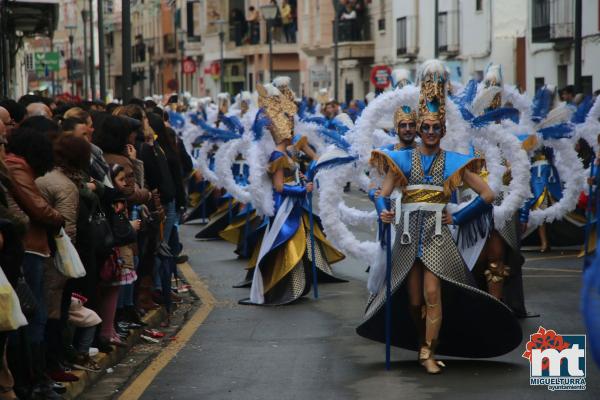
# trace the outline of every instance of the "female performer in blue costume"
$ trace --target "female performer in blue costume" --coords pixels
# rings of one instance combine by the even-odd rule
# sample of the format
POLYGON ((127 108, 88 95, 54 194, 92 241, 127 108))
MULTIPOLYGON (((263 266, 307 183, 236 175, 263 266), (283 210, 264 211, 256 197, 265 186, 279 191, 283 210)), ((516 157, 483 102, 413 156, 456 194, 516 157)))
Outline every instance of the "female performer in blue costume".
POLYGON ((259 247, 256 259, 256 265, 251 288, 250 299, 240 300, 240 304, 279 305, 291 303, 309 292, 313 278, 311 265, 312 259, 311 242, 315 244, 314 254, 316 266, 319 274, 333 275, 330 265, 343 259, 344 255, 334 248, 326 239, 318 224, 314 224, 314 242, 310 240, 309 234, 310 230, 309 216, 306 210, 307 194, 313 191, 313 183, 298 179, 297 167, 288 154, 287 149, 292 143, 294 123, 293 118, 297 111, 292 91, 288 88, 278 89, 268 84, 267 88, 258 85, 259 97, 259 105, 271 121, 269 128, 276 146, 270 156, 267 168, 273 186, 274 214, 269 220, 269 224, 259 247))
MULTIPOLYGON (((421 146, 412 150, 395 151, 373 150, 371 162, 385 177, 380 197, 376 198, 377 210, 383 223, 394 223, 396 234, 392 249, 391 282, 391 345, 418 351, 420 364, 431 374, 440 373, 442 364, 435 359, 434 352, 452 356, 481 358, 499 356, 512 350, 521 343, 522 333, 518 322, 508 307, 477 287, 446 224, 450 223, 465 225, 474 222, 483 215, 490 212, 494 194, 487 185, 477 174, 483 160, 440 149, 440 141, 445 132, 445 109, 446 73, 443 65, 437 59, 424 64, 422 73, 417 128, 422 140, 421 146), (452 215, 446 214, 445 209, 452 192, 463 183, 468 185, 480 196, 468 206, 452 215), (396 189, 403 192, 400 206, 391 204, 390 196, 396 189)), ((385 341, 385 319, 386 285, 382 285, 370 298, 363 321, 357 329, 359 335, 381 342, 385 341)))

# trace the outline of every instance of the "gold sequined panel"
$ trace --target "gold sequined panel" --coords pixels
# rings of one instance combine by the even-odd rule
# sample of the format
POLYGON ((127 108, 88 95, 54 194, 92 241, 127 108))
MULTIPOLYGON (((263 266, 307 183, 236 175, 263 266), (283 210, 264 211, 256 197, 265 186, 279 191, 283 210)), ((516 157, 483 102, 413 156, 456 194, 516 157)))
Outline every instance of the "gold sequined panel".
POLYGON ((406 190, 403 195, 402 199, 403 203, 416 203, 420 202, 433 203, 437 203, 446 204, 449 200, 448 195, 447 197, 443 191, 438 191, 426 189, 415 189, 411 190, 406 190))

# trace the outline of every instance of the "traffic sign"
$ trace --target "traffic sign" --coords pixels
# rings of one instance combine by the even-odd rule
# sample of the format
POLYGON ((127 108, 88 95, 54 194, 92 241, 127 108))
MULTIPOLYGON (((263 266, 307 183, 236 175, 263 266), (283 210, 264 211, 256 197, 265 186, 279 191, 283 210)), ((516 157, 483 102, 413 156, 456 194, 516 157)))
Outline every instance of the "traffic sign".
POLYGON ((390 85, 391 69, 388 65, 379 65, 373 67, 371 71, 370 79, 374 86, 378 89, 384 89, 390 85))
POLYGON ((35 52, 34 55, 34 62, 35 70, 37 74, 43 74, 47 75, 47 72, 52 71, 57 72, 60 70, 59 57, 59 52, 35 52))
POLYGON ((182 61, 182 72, 185 74, 194 74, 196 71, 196 64, 194 60, 190 58, 188 58, 182 61))

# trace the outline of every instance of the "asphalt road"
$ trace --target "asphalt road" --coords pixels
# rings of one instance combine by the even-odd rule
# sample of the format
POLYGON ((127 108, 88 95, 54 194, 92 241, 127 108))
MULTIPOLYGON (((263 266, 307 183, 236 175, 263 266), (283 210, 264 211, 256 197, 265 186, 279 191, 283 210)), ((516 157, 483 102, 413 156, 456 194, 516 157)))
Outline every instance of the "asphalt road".
MULTIPOLYGON (((429 376, 416 361, 417 353, 393 348, 391 372, 384 369, 384 346, 356 336, 355 329, 361 318, 367 296, 365 265, 355 260, 347 259, 335 266, 335 272, 350 282, 319 286, 320 298, 316 300, 308 296, 294 304, 281 307, 239 306, 236 301, 249 295, 249 289, 233 289, 231 285, 243 279, 245 262, 237 260, 231 245, 222 241, 199 242, 192 239, 199 227, 185 226, 182 230, 184 244, 194 270, 206 283, 218 302, 212 312, 192 337, 185 348, 161 371, 143 395, 143 399, 226 399, 255 400, 330 399, 531 399, 566 398, 600 399, 600 373, 589 355, 587 361, 587 390, 583 392, 550 392, 544 387, 529 386, 529 362, 521 357, 525 344, 501 357, 484 360, 442 358, 448 366, 441 375, 429 376)), ((524 271, 524 280, 527 309, 541 316, 522 320, 524 336, 534 333, 540 325, 567 334, 579 334, 584 332, 579 306, 581 260, 575 258, 574 251, 555 251, 549 254, 526 252, 527 260, 524 271)), ((367 205, 364 195, 355 192, 348 196, 349 204, 367 205)), ((368 237, 373 233, 360 231, 361 236, 368 237)))

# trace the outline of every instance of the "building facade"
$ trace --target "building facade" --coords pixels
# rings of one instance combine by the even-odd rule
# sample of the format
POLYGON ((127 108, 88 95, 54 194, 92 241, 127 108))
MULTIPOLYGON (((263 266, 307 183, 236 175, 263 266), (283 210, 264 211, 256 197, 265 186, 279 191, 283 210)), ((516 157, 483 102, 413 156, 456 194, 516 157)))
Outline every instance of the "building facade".
MULTIPOLYGON (((574 84, 574 72, 575 52, 573 42, 575 22, 574 0, 529 0, 527 39, 527 89, 534 89, 546 84, 556 85, 560 88, 570 84, 574 84)), ((585 94, 590 94, 595 90, 600 89, 600 69, 597 65, 600 61, 600 0, 582 0, 582 55, 581 59, 582 73, 582 89, 585 94)))
MULTIPOLYGON (((574 82, 575 0, 440 0, 436 1, 402 0, 286 0, 292 12, 285 22, 282 17, 283 0, 277 0, 278 10, 271 24, 267 19, 269 0, 131 0, 133 92, 136 97, 185 91, 195 96, 215 96, 220 90, 235 94, 242 90, 254 91, 256 83, 268 81, 277 75, 290 75, 293 89, 299 96, 314 96, 320 89, 327 88, 330 96, 345 101, 363 97, 374 89, 369 79, 373 66, 382 65, 410 70, 414 79, 419 65, 427 59, 438 57, 446 62, 453 80, 464 83, 471 78, 481 79, 489 62, 502 63, 505 82, 512 83, 531 93, 544 83, 563 87, 574 82), (334 25, 338 19, 337 75, 335 67, 334 25), (260 14, 256 21, 248 22, 251 6, 260 14), (291 23, 293 34, 283 26, 284 22, 291 23), (336 75, 339 91, 333 94, 336 75)), ((94 97, 98 96, 98 48, 96 43, 92 61, 85 41, 82 11, 91 10, 94 34, 97 38, 97 0, 59 0, 57 29, 51 34, 26 38, 16 57, 19 61, 10 78, 21 91, 55 87, 56 94, 73 91, 83 97, 91 72, 96 82, 94 97), (32 54, 53 51, 60 53, 60 72, 36 71, 29 60, 32 54)), ((120 98, 122 90, 122 0, 103 0, 105 17, 104 36, 107 86, 111 97, 120 98)), ((600 58, 600 0, 582 0, 582 80, 584 93, 590 93, 600 87, 600 71, 595 64, 600 58)))
POLYGON ((439 0, 436 19, 435 2, 424 2, 416 0, 400 2, 394 2, 393 11, 394 47, 391 55, 394 66, 409 69, 414 78, 419 65, 426 60, 436 57, 445 60, 450 70, 452 79, 463 83, 471 78, 481 79, 486 66, 491 62, 503 64, 504 75, 506 82, 517 82, 517 72, 525 67, 516 61, 517 49, 523 42, 527 27, 527 3, 519 0, 439 0))

